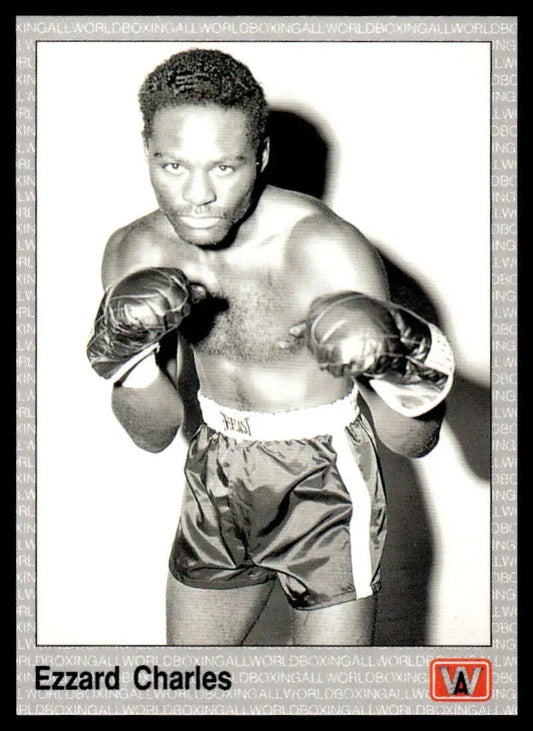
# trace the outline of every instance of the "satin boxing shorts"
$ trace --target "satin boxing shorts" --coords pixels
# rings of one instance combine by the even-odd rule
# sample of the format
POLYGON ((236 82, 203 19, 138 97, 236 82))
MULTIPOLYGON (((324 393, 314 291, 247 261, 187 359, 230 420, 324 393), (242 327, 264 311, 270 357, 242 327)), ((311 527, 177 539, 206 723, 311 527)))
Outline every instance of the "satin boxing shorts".
POLYGON ((207 589, 228 589, 254 585, 278 578, 290 604, 297 609, 306 610, 324 607, 368 596, 378 591, 381 556, 386 533, 386 510, 384 492, 372 429, 357 407, 357 393, 355 389, 350 395, 336 402, 311 408, 270 414, 241 411, 221 406, 199 394, 204 421, 191 442, 185 467, 186 482, 180 519, 169 562, 170 571, 177 580, 189 586, 207 589))

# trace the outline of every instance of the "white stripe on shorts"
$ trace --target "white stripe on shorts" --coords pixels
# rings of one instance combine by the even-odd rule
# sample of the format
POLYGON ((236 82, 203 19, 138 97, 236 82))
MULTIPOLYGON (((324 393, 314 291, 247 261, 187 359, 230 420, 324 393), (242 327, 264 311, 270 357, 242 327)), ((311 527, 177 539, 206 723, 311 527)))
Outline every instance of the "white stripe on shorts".
POLYGON ((368 489, 357 462, 354 446, 349 435, 346 430, 337 428, 331 434, 333 447, 337 455, 336 463, 338 472, 352 500, 353 510, 350 526, 350 535, 352 570, 357 599, 373 595, 373 590, 371 585, 373 576, 370 543, 371 501, 368 489))

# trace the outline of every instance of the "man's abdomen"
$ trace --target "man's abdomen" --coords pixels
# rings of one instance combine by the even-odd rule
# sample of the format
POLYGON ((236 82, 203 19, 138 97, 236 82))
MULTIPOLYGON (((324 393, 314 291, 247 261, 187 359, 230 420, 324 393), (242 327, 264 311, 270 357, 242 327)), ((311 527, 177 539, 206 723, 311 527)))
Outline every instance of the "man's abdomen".
POLYGON ((197 355, 196 360, 201 393, 219 404, 234 408, 270 413, 311 407, 332 402, 344 397, 350 390, 352 382, 348 379, 335 377, 325 371, 321 371, 310 354, 306 351, 286 356, 274 363, 265 363, 237 361, 220 356, 197 355))

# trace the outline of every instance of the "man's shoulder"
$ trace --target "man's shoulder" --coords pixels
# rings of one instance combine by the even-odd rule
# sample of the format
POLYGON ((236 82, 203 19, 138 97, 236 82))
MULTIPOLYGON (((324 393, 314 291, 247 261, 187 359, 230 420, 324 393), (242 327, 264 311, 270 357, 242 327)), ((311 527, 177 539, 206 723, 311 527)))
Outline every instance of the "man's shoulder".
POLYGON ((166 231, 164 218, 160 211, 156 210, 118 229, 110 236, 105 249, 102 265, 102 277, 105 287, 130 273, 142 267, 155 266, 159 264, 165 247, 165 241, 168 236, 166 231))
POLYGON ((264 197, 266 214, 274 225, 279 225, 286 230, 288 243, 297 246, 303 237, 310 245, 315 241, 323 241, 324 237, 337 241, 340 246, 344 244, 351 246, 355 242, 368 243, 362 233, 352 224, 335 213, 322 201, 309 195, 298 192, 269 187, 264 197))
POLYGON ((352 289, 383 297, 386 293, 386 278, 382 261, 376 248, 357 227, 337 214, 321 201, 301 194, 291 194, 283 196, 281 209, 285 208, 288 219, 288 210, 294 213, 292 225, 288 230, 285 242, 285 253, 289 268, 315 283, 320 288, 329 291, 333 282, 336 289, 352 289))
POLYGON ((331 256, 337 255, 342 256, 347 254, 351 257, 360 252, 363 256, 374 249, 366 237, 355 225, 338 215, 322 201, 304 194, 274 189, 269 202, 275 220, 286 222, 287 246, 288 253, 300 256, 313 257, 318 254, 323 258, 325 246, 329 251, 331 256))
POLYGON ((116 230, 110 237, 108 243, 109 250, 123 250, 125 254, 132 249, 146 246, 151 247, 160 240, 164 231, 164 217, 159 209, 147 214, 116 230))

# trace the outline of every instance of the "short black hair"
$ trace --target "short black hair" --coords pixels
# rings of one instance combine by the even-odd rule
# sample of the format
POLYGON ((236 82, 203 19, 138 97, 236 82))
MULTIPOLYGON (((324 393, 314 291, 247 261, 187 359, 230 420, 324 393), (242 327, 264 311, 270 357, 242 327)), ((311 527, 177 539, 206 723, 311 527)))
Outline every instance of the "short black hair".
POLYGON ((154 117, 159 109, 187 103, 201 105, 213 104, 227 108, 239 108, 247 114, 252 141, 258 151, 267 135, 268 109, 263 90, 248 68, 230 55, 214 49, 199 49, 195 48, 175 54, 154 69, 146 78, 139 92, 139 101, 144 123, 143 135, 146 142, 151 137, 154 117))

